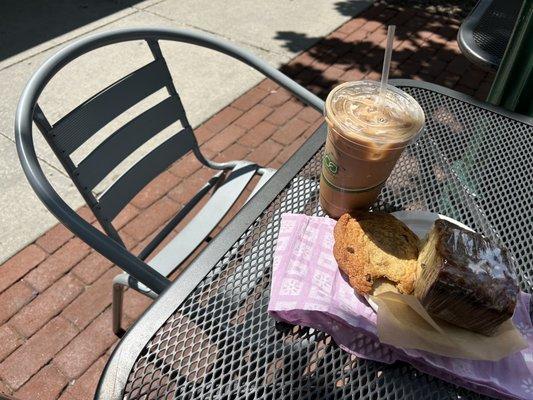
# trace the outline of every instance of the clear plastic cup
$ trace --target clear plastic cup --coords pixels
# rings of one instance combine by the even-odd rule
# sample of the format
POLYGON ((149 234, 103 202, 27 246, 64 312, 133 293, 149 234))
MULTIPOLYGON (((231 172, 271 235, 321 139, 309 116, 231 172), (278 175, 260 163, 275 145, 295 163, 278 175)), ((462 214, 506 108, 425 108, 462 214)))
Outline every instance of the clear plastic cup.
POLYGON ((379 82, 369 81, 359 81, 341 84, 332 90, 327 98, 325 108, 325 117, 328 127, 320 185, 320 201, 325 212, 332 217, 336 218, 345 213, 367 208, 374 203, 405 147, 423 130, 425 119, 423 110, 413 97, 389 84, 383 95, 379 93, 379 82))

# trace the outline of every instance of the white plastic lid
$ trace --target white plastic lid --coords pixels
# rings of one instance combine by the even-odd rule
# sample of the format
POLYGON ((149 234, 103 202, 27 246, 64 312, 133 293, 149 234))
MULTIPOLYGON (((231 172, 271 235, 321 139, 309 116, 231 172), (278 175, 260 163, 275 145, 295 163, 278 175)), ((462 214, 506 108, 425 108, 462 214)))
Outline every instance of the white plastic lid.
POLYGON ((402 144, 410 140, 420 131, 424 124, 425 118, 423 110, 413 97, 395 87, 388 85, 387 90, 381 96, 379 92, 379 82, 371 81, 357 81, 342 84, 334 88, 329 94, 326 101, 326 117, 329 123, 334 126, 337 131, 347 139, 360 142, 361 139, 369 144, 386 145, 402 144))

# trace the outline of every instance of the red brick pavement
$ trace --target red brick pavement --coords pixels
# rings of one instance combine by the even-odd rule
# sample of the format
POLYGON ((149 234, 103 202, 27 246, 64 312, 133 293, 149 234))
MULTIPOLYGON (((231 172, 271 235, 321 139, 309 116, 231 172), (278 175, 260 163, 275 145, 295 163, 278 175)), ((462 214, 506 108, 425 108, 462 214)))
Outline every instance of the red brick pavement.
MULTIPOLYGON (((117 339, 112 335, 110 320, 111 280, 120 270, 76 238, 61 225, 57 225, 2 265, 0 272, 0 391, 24 399, 91 399, 100 374, 117 339)), ((387 24, 397 24, 397 38, 390 76, 418 79, 441 84, 483 99, 489 90, 492 76, 472 65, 460 54, 455 38, 459 25, 458 20, 427 12, 380 6, 376 6, 349 21, 283 67, 283 71, 322 97, 335 85, 343 81, 367 78, 378 80, 387 24)), ((211 118, 195 130, 203 152, 216 160, 246 159, 275 168, 280 167, 314 130, 321 122, 320 115, 291 97, 285 90, 269 80, 264 80, 211 118)), ((147 186, 115 220, 129 249, 138 249, 152 237, 160 226, 183 205, 209 174, 208 170, 188 155, 147 186)), ((129 290, 125 296, 126 325, 135 320, 150 303, 149 299, 129 290)), ((93 224, 94 218, 85 206, 78 212, 93 224)), ((230 220, 236 209, 223 222, 230 220)), ((285 41, 290 45, 290 34, 285 41)), ((204 247, 205 242, 191 259, 204 247)))

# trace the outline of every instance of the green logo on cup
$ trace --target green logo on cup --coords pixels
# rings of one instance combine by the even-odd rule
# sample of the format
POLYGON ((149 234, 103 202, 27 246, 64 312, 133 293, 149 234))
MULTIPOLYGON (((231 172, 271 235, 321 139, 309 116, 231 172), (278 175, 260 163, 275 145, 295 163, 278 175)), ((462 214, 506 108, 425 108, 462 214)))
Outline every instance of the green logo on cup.
POLYGON ((323 165, 328 169, 331 174, 336 175, 338 171, 338 167, 330 155, 326 153, 324 156, 323 161, 323 165))

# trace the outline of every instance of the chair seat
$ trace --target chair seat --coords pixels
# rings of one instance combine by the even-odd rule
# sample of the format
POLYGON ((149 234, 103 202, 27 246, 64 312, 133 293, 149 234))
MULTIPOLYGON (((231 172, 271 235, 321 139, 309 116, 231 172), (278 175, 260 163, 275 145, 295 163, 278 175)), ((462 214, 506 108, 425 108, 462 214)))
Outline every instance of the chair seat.
MULTIPOLYGON (((212 195, 204 206, 172 240, 147 263, 164 276, 168 276, 194 251, 219 223, 235 202, 252 178, 258 172, 259 166, 247 161, 239 161, 226 178, 223 183, 212 195)), ((261 178, 248 199, 252 197, 262 185, 266 183, 276 170, 264 169, 261 178)))

